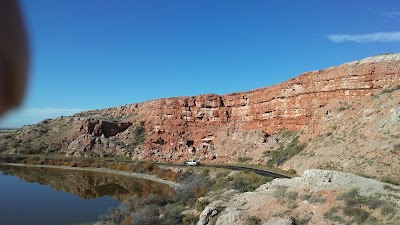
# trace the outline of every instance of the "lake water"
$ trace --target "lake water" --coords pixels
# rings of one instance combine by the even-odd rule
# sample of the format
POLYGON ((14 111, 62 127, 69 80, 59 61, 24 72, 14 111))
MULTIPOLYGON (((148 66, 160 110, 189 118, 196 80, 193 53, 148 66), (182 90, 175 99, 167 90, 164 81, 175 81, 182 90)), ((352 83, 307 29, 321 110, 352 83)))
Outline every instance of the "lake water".
POLYGON ((98 220, 100 216, 107 212, 109 208, 118 206, 121 201, 130 196, 135 195, 142 197, 152 193, 160 195, 170 195, 173 191, 169 186, 146 180, 112 174, 93 172, 40 168, 7 166, 1 165, 0 164, 0 224, 5 225, 28 225, 41 224, 39 225, 86 224, 98 220))

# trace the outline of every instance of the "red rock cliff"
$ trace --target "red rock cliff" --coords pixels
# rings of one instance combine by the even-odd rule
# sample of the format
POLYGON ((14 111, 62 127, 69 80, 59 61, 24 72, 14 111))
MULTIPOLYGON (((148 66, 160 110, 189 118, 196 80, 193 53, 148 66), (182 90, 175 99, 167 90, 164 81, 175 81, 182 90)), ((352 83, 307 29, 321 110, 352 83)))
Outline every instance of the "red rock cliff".
POLYGON ((146 130, 149 135, 145 145, 147 149, 162 149, 168 152, 178 151, 184 149, 212 143, 217 129, 223 127, 232 127, 245 130, 258 129, 270 134, 284 128, 292 130, 298 130, 309 124, 315 109, 323 106, 334 100, 349 101, 366 97, 384 88, 400 84, 400 54, 373 57, 322 70, 305 73, 286 82, 272 86, 245 92, 222 95, 209 94, 190 97, 181 97, 156 100, 109 109, 104 113, 119 115, 136 113, 141 120, 145 121, 146 130))
MULTIPOLYGON (((384 89, 396 85, 400 85, 400 54, 391 54, 372 57, 330 68, 306 73, 282 83, 272 86, 245 92, 222 95, 209 94, 189 97, 182 97, 161 99, 107 109, 86 112, 76 115, 76 117, 92 117, 101 116, 126 121, 126 126, 122 127, 118 125, 111 135, 115 135, 116 140, 121 140, 127 142, 132 135, 133 130, 128 129, 124 131, 130 124, 137 125, 140 121, 144 121, 146 142, 135 150, 143 158, 159 159, 169 161, 178 161, 196 154, 213 157, 210 153, 217 147, 216 142, 224 148, 221 138, 232 135, 232 130, 261 130, 265 136, 275 133, 281 129, 299 130, 307 126, 313 118, 315 109, 323 107, 332 101, 341 101, 345 102, 363 99, 384 89)), ((126 144, 127 148, 121 145, 121 152, 129 152, 129 144, 126 144)), ((81 128, 77 133, 82 132, 81 121, 76 127, 81 128)), ((104 122, 101 127, 107 128, 108 123, 104 122)), ((261 143, 263 138, 261 134, 261 143)))

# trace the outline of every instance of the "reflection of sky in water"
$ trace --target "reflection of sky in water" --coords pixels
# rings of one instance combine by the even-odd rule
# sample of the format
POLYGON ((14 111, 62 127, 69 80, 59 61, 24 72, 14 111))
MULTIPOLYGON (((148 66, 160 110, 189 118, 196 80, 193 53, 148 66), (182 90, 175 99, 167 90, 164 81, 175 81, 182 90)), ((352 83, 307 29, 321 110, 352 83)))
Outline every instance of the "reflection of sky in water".
POLYGON ((14 176, 7 176, 0 174, 0 212, 1 224, 15 225, 52 224, 72 224, 75 222, 88 222, 98 219, 99 215, 103 214, 111 207, 119 205, 117 201, 108 196, 89 200, 85 200, 67 192, 56 191, 47 185, 42 185, 35 183, 27 183, 14 176))
POLYGON ((117 201, 113 199, 121 199, 133 194, 146 195, 152 192, 160 194, 170 194, 169 188, 154 182, 140 179, 137 180, 133 178, 100 173, 77 171, 56 170, 52 169, 5 167, 1 166, 0 169, 4 171, 0 176, 0 224, 12 225, 35 224, 71 224, 81 222, 89 222, 97 219, 111 207, 119 205, 117 201), (10 174, 13 176, 7 176, 3 174, 10 174), (107 195, 114 195, 112 198, 107 195))

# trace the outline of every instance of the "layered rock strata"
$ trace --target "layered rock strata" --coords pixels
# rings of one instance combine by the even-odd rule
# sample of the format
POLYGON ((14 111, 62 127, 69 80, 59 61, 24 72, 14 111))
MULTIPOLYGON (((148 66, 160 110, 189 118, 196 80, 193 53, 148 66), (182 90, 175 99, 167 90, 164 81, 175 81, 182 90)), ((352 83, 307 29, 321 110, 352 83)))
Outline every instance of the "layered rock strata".
MULTIPOLYGON (((317 124, 315 120, 321 117, 321 109, 333 102, 369 101, 371 96, 385 89, 400 86, 400 54, 390 54, 368 58, 321 70, 305 73, 279 84, 250 91, 223 95, 209 94, 187 97, 166 98, 100 110, 95 110, 79 113, 73 116, 44 121, 37 125, 23 128, 16 137, 24 141, 32 140, 31 146, 39 146, 38 141, 47 142, 46 151, 60 150, 67 155, 80 156, 89 156, 93 154, 129 155, 136 159, 143 159, 161 161, 181 161, 191 158, 206 160, 232 161, 240 157, 260 158, 254 163, 265 163, 261 158, 262 152, 268 147, 278 144, 279 140, 267 138, 283 129, 294 131, 312 129, 310 125, 317 124), (141 125, 144 133, 139 133, 141 125), (144 142, 138 136, 143 135, 144 142)), ((317 136, 320 131, 316 130, 312 132, 317 136)))

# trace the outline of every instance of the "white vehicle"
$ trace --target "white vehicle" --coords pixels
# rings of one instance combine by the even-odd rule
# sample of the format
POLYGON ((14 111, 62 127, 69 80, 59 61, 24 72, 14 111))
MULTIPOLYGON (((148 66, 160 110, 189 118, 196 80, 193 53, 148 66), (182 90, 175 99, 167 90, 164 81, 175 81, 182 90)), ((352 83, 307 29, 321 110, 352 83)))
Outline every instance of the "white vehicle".
POLYGON ((196 160, 189 160, 185 162, 185 165, 190 166, 194 166, 198 165, 198 161, 197 163, 196 160))

